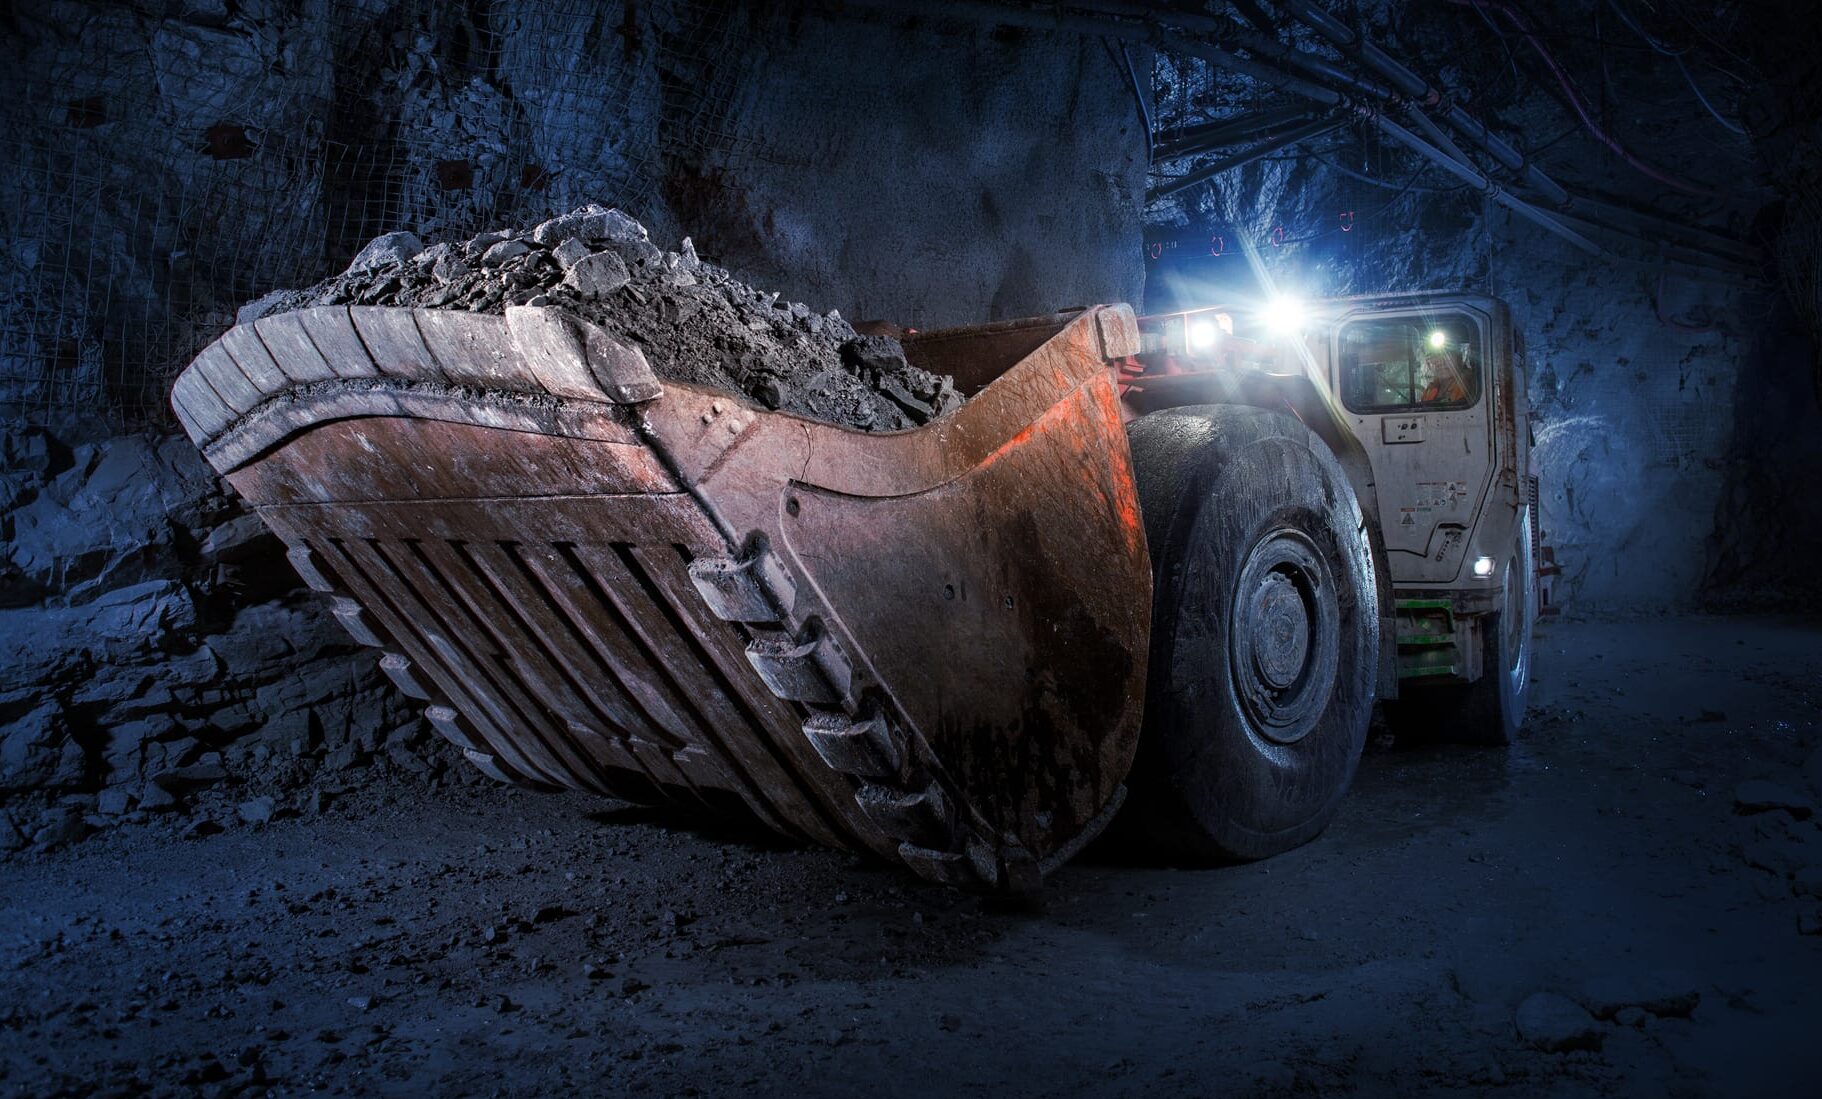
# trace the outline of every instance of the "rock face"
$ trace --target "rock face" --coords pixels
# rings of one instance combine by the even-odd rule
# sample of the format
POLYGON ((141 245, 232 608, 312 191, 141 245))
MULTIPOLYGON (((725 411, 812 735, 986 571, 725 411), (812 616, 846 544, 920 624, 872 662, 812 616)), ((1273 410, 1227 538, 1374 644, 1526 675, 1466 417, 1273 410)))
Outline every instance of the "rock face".
POLYGON ((884 431, 919 426, 963 403, 951 380, 909 365, 897 339, 860 335, 834 309, 824 313, 755 289, 699 258, 687 237, 677 253, 653 246, 644 227, 624 212, 591 204, 524 230, 493 230, 464 241, 406 250, 393 233, 373 241, 347 271, 314 287, 270 301, 272 311, 333 304, 412 306, 500 313, 512 305, 559 305, 597 323, 622 340, 639 347, 659 376, 744 393, 768 407, 863 430, 884 431))

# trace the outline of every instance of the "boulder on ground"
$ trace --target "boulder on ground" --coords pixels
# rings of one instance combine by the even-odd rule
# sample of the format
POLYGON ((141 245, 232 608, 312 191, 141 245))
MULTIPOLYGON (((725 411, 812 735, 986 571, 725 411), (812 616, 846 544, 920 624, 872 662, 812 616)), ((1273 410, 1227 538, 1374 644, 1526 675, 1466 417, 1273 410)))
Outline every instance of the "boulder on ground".
POLYGON ((1603 1028, 1582 1006, 1566 996, 1552 992, 1537 992, 1526 998, 1517 1009, 1515 1023, 1519 1036, 1526 1044, 1545 1052, 1564 1052, 1572 1050, 1599 1050, 1605 1037, 1603 1028))

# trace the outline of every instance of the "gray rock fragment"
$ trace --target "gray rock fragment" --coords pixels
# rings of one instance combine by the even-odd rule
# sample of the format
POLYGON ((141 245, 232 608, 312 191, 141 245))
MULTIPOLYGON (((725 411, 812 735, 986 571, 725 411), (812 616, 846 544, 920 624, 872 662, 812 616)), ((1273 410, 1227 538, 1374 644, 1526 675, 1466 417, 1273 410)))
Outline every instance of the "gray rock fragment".
POLYGON ((649 236, 643 226, 620 210, 605 208, 595 204, 590 204, 574 211, 550 219, 537 226, 532 233, 532 240, 539 245, 553 247, 568 239, 577 238, 585 241, 646 242, 649 236))
POLYGON ((61 704, 56 699, 48 699, 0 729, 0 789, 69 788, 82 781, 85 759, 80 746, 68 733, 61 704))
POLYGON ((249 512, 234 518, 212 529, 204 540, 201 549, 205 557, 213 561, 229 563, 256 555, 262 550, 278 546, 278 539, 257 515, 249 512))
POLYGON ((552 250, 551 254, 561 269, 567 272, 580 260, 592 254, 588 247, 578 239, 572 237, 564 240, 552 250))
POLYGON ((87 832, 88 827, 79 808, 67 806, 49 808, 39 815, 31 830, 30 840, 33 846, 48 849, 60 847, 79 841, 87 832))
POLYGON ((631 268, 637 269, 654 266, 662 260, 664 252, 651 243, 643 239, 634 240, 609 240, 609 247, 623 258, 631 268))
POLYGON ((749 388, 751 395, 768 409, 778 409, 784 404, 786 391, 780 380, 774 376, 766 376, 761 378, 749 388))
POLYGON ((601 218, 607 211, 594 203, 573 211, 548 219, 534 228, 531 237, 534 242, 548 248, 553 247, 573 239, 589 240, 598 239, 603 235, 601 231, 601 218))
POLYGON ((243 305, 237 310, 235 324, 249 324, 266 315, 289 298, 293 291, 280 289, 269 292, 256 299, 243 305))
POLYGON ((864 376, 869 373, 886 374, 901 372, 908 368, 902 346, 898 341, 884 336, 859 336, 842 344, 840 351, 843 363, 856 373, 864 376))
POLYGON ((674 254, 664 254, 657 258, 657 272, 664 285, 672 287, 689 287, 697 285, 698 280, 694 272, 681 256, 674 254))
POLYGON ((452 282, 471 273, 473 268, 459 252, 452 251, 438 258, 433 265, 432 272, 434 278, 445 283, 452 282))
POLYGON ((176 809, 180 805, 178 798, 164 787, 156 783, 146 783, 139 796, 139 809, 151 812, 162 812, 176 809))
POLYGON ((377 237, 364 247, 350 264, 345 273, 352 274, 408 261, 422 251, 424 246, 416 235, 407 231, 397 231, 377 237))
POLYGON ((236 808, 237 816, 244 822, 251 824, 264 824, 272 819, 276 806, 275 798, 269 796, 260 796, 241 803, 236 808))
POLYGON ((604 298, 625 286, 630 276, 625 262, 614 252, 605 251, 584 256, 569 267, 563 283, 587 298, 594 299, 604 298))
POLYGON ((488 248, 481 258, 481 266, 489 268, 498 268, 528 253, 530 249, 522 240, 510 239, 494 244, 488 248))
POLYGON ((184 838, 200 838, 212 835, 218 834, 224 830, 221 824, 216 820, 205 817, 199 817, 191 821, 183 830, 182 834, 184 838))
POLYGON ((152 782, 165 790, 177 793, 213 785, 226 779, 227 773, 218 761, 212 762, 201 762, 166 770, 154 776, 152 782))
POLYGON ((472 254, 479 254, 484 252, 496 244, 514 239, 518 236, 511 229, 503 229, 480 233, 469 241, 466 246, 466 250, 472 254))

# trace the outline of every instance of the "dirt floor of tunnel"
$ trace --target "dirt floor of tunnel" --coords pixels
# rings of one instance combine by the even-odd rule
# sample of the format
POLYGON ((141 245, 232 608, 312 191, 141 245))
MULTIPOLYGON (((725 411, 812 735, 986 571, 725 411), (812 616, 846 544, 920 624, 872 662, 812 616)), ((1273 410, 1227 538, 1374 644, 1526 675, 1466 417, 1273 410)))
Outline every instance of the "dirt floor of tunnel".
POLYGON ((1549 623, 1540 635, 1536 708, 1526 741, 1511 752, 1374 741, 1340 817, 1314 844, 1264 863, 1210 870, 1131 866, 1099 854, 1056 875, 1040 911, 1009 910, 827 851, 758 845, 591 798, 489 789, 356 791, 326 815, 194 839, 151 827, 116 830, 71 850, 0 864, 0 1090, 15 1094, 532 1094, 568 1091, 668 1094, 1249 1094, 1498 1091, 1527 1094, 1797 1094, 1822 1071, 1822 934, 1803 934, 1822 914, 1822 825, 1800 808, 1742 812, 1739 783, 1767 778, 1815 806, 1822 697, 1822 625, 1789 620, 1693 618, 1549 623), (1566 1052, 1543 1052, 1514 1016, 1538 992, 1592 1003, 1613 987, 1636 988, 1617 1021, 1570 1020, 1566 1052))

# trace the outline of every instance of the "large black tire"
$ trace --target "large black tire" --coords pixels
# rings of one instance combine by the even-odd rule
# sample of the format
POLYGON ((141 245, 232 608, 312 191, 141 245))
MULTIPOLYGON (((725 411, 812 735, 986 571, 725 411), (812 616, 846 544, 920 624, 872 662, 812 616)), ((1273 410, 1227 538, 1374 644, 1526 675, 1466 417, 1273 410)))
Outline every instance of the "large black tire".
POLYGON ((1369 535, 1356 497, 1338 462, 1320 439, 1290 415, 1244 407, 1200 406, 1153 413, 1128 426, 1155 577, 1147 710, 1128 801, 1126 836, 1172 857, 1225 861, 1258 859, 1291 849, 1317 836, 1331 819, 1358 765, 1374 704, 1379 641, 1378 598, 1369 535))
POLYGON ((1472 683, 1432 686, 1406 685, 1399 700, 1387 704, 1387 720, 1396 736, 1492 746, 1509 746, 1520 737, 1528 705, 1536 601, 1528 520, 1519 524, 1517 540, 1503 566, 1498 610, 1484 616, 1478 625, 1483 674, 1472 683))

